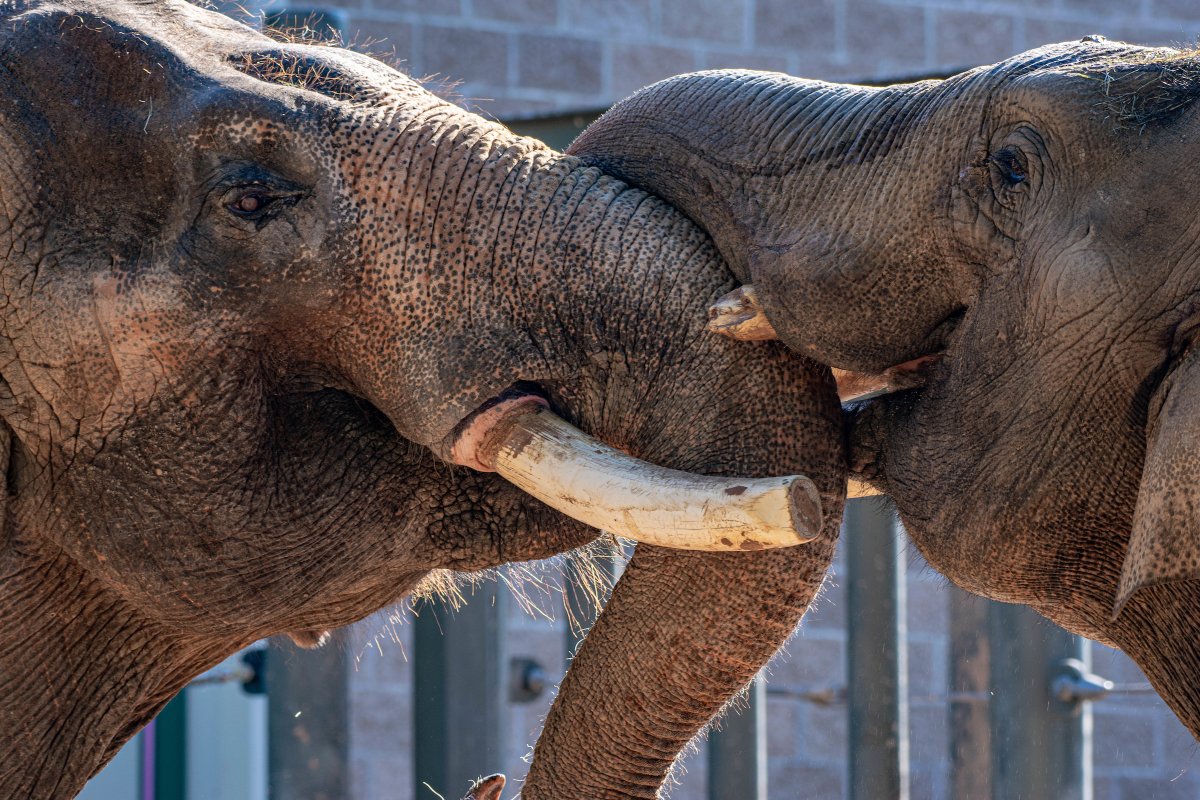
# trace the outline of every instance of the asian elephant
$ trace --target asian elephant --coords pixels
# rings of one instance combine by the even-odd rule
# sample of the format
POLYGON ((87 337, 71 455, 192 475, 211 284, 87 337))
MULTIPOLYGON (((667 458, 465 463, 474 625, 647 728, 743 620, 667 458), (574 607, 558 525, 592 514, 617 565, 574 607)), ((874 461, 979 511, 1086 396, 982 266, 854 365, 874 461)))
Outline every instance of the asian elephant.
POLYGON ((932 565, 962 587, 994 599, 1025 604, 1070 630, 1118 647, 1131 655, 1193 735, 1200 735, 1200 360, 1193 346, 1200 327, 1200 56, 1196 51, 1142 48, 1090 36, 1078 42, 1049 46, 943 80, 880 88, 837 85, 763 73, 721 71, 680 76, 644 89, 600 118, 568 151, 673 203, 708 230, 745 288, 714 307, 714 327, 751 339, 778 337, 795 351, 837 368, 873 371, 917 360, 924 387, 868 401, 856 415, 851 436, 851 471, 891 495, 914 542, 932 565))
POLYGON ((9 0, 0 4, 0 458, 5 474, 0 540, 0 798, 68 798, 190 679, 245 644, 282 631, 306 642, 394 602, 438 570, 472 571, 572 550, 598 534, 515 487, 517 483, 578 517, 644 538, 573 666, 548 720, 523 797, 653 797, 681 748, 755 673, 796 626, 831 560, 847 479, 841 413, 830 370, 774 344, 751 348, 705 332, 707 306, 737 284, 709 238, 674 208, 583 163, 448 104, 374 59, 335 48, 279 42, 182 0, 9 0), (787 533, 807 546, 758 551, 787 533), (655 546, 682 539, 685 546, 737 552, 696 552, 655 546))

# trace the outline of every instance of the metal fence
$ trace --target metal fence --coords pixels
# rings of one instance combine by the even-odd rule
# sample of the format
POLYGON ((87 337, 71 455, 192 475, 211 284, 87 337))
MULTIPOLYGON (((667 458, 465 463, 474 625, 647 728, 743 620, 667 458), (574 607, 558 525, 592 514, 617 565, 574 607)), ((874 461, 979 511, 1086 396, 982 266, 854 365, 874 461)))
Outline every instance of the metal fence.
MULTIPOLYGON (((979 601, 952 618, 953 688, 949 696, 953 797, 1007 800, 1088 800, 1092 797, 1090 700, 1116 688, 1089 674, 1085 641, 1054 627, 1024 607, 979 601)), ((845 703, 849 722, 849 795, 857 800, 909 797, 908 680, 905 652, 905 564, 900 531, 889 506, 877 499, 850 502, 843 533, 847 559, 847 667, 843 686, 828 687, 805 698, 818 703, 845 703)), ((535 664, 509 658, 504 644, 494 585, 453 614, 423 614, 417 618, 413 644, 415 753, 411 797, 428 796, 428 787, 465 787, 476 776, 502 770, 504 749, 503 703, 518 693, 537 689, 544 680, 535 664)), ((269 660, 271 797, 283 799, 351 796, 346 771, 344 697, 328 687, 345 686, 345 657, 295 656, 287 645, 272 653, 269 660), (299 697, 305 698, 307 723, 299 730, 290 712, 299 697), (325 702, 314 705, 311 698, 324 690, 325 702)), ((708 795, 713 800, 767 800, 766 748, 771 729, 764 710, 770 686, 760 678, 751 690, 747 707, 724 722, 708 745, 708 795)), ((772 797, 795 797, 797 788, 779 786, 772 797)))

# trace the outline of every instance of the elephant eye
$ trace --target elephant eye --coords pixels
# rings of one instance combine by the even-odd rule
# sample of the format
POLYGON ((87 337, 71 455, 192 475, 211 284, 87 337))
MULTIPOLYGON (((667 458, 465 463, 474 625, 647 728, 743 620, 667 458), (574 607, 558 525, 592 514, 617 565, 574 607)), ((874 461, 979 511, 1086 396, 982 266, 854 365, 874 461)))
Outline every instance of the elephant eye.
POLYGON ((237 216, 250 219, 261 217, 271 205, 278 201, 280 197, 269 192, 266 187, 254 186, 236 190, 227 205, 228 209, 237 216))
POLYGON ((1015 148, 1007 147, 991 155, 990 160, 994 171, 1002 185, 1009 189, 1013 189, 1027 181, 1027 172, 1021 153, 1015 148))
POLYGON ((227 211, 241 219, 255 221, 265 224, 282 208, 296 203, 309 193, 301 187, 290 185, 277 186, 254 182, 233 187, 225 192, 222 202, 227 211))
POLYGON ((235 205, 235 210, 241 213, 250 214, 257 212, 263 208, 270 202, 270 198, 261 193, 253 192, 247 192, 239 197, 235 205))

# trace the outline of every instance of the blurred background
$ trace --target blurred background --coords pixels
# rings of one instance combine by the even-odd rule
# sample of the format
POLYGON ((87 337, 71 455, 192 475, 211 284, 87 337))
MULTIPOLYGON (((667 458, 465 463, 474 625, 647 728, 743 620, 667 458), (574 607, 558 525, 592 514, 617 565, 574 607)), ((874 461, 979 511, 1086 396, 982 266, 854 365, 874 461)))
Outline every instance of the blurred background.
MULTIPOLYGON (((854 501, 833 573, 813 612, 733 714, 683 761, 670 797, 679 800, 1027 798, 1101 800, 1200 798, 1196 743, 1122 654, 1066 634, 1026 611, 968 597, 928 568, 902 535, 885 500, 854 501)), ((266 642, 232 658, 184 690, 82 793, 85 800, 455 800, 474 776, 500 770, 517 781, 580 632, 595 610, 576 568, 562 560, 499 574, 499 579, 464 587, 461 608, 436 603, 384 612, 343 631, 316 651, 299 650, 286 640, 266 642)), ((940 77, 1044 44, 1096 34, 1143 44, 1191 45, 1200 31, 1200 2, 1193 0, 337 0, 289 5, 251 0, 215 5, 250 23, 337 37, 389 58, 454 101, 561 149, 608 105, 656 79, 703 68, 748 67, 835 81, 881 83, 940 77)), ((623 554, 611 547, 594 562, 607 575, 619 573, 623 554)))

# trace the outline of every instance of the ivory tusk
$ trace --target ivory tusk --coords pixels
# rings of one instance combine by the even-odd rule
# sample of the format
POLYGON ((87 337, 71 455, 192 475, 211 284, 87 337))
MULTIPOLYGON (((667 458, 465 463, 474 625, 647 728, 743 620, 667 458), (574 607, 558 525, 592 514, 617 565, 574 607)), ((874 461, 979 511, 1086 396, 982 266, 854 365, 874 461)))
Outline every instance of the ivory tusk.
POLYGON ((496 435, 489 466, 522 490, 576 520, 623 537, 663 547, 711 551, 746 551, 797 545, 815 539, 821 530, 822 506, 816 486, 805 476, 747 479, 695 475, 648 464, 612 448, 583 433, 543 407, 533 407, 527 412, 514 415, 496 435))
POLYGON ((884 493, 865 482, 851 477, 848 482, 847 491, 847 498, 850 499, 880 496, 884 493))
POLYGON ((922 387, 925 382, 925 369, 942 358, 941 352, 914 359, 887 369, 880 373, 869 373, 853 372, 836 368, 832 369, 837 386, 839 397, 843 403, 864 400, 900 391, 922 387))

